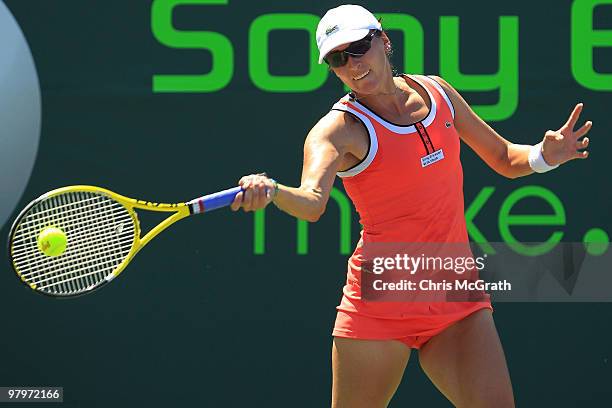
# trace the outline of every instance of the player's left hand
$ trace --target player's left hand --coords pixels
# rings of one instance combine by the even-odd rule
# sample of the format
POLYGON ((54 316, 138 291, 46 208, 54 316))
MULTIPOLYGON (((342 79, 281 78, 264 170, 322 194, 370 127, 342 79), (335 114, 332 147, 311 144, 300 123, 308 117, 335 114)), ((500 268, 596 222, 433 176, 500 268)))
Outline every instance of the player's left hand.
POLYGON ((588 151, 579 150, 589 147, 589 138, 585 136, 582 140, 578 140, 587 134, 592 126, 592 122, 588 121, 576 131, 573 131, 579 118, 583 108, 583 104, 579 103, 575 107, 567 121, 559 130, 555 131, 550 130, 546 132, 543 143, 542 152, 545 162, 552 166, 558 165, 574 159, 586 159, 589 155, 588 151))

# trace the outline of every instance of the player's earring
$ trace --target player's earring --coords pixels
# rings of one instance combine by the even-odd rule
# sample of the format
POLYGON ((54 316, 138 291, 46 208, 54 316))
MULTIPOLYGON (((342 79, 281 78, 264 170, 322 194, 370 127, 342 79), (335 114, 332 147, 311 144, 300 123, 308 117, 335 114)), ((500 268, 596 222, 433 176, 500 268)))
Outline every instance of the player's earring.
POLYGON ((391 44, 390 43, 386 43, 385 46, 385 55, 386 53, 387 57, 391 57, 390 56, 392 52, 391 44))

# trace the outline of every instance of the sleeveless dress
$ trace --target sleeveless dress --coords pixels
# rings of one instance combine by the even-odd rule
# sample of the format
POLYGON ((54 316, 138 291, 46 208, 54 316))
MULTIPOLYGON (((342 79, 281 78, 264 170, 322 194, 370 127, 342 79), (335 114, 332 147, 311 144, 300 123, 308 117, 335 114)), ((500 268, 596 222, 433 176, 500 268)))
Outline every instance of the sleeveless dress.
POLYGON ((460 160, 460 139, 454 125, 454 109, 450 100, 440 85, 434 79, 424 76, 403 76, 404 80, 414 89, 415 83, 426 91, 430 101, 430 111, 423 120, 408 126, 389 123, 348 94, 338 101, 331 109, 347 112, 359 120, 368 132, 370 144, 366 158, 350 169, 338 173, 348 194, 358 211, 363 229, 361 238, 348 263, 347 277, 333 332, 333 336, 364 339, 395 339, 405 342, 409 347, 418 348, 428 340, 452 324, 483 308, 492 309, 488 296, 477 301, 457 302, 392 302, 364 300, 361 294, 363 257, 363 246, 374 243, 469 243, 464 213, 463 172, 460 160))

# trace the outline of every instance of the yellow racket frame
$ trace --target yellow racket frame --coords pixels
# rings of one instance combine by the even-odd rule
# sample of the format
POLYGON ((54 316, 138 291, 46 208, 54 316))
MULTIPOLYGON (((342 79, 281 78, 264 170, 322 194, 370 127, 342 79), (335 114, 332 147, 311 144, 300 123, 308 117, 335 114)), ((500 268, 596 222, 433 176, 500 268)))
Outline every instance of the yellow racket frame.
MULTIPOLYGON (((191 215, 189 207, 186 203, 177 203, 173 204, 161 203, 139 200, 127 197, 101 187, 86 185, 76 185, 59 188, 51 191, 44 194, 27 206, 17 219, 12 229, 9 243, 11 243, 18 224, 24 214, 35 204, 45 199, 65 193, 76 192, 83 192, 96 193, 105 195, 121 204, 126 208, 134 223, 134 239, 129 253, 119 266, 115 269, 107 280, 107 282, 117 277, 125 268, 138 252, 152 240, 156 236, 174 223, 191 215), (140 223, 135 209, 139 209, 158 212, 174 213, 151 229, 144 237, 140 238, 141 232, 140 223)), ((36 291, 36 285, 28 282, 21 275, 19 270, 13 261, 13 269, 14 269, 22 281, 36 291)), ((12 244, 10 244, 11 258, 13 260, 12 244)))

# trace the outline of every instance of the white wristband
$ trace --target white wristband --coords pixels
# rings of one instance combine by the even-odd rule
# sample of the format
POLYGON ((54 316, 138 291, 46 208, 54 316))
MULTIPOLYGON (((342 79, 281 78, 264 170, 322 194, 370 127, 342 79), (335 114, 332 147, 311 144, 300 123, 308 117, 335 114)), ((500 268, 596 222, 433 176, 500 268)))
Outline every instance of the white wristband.
POLYGON ((543 142, 541 142, 531 147, 528 157, 529 166, 530 166, 532 170, 538 173, 544 173, 554 169, 560 165, 551 166, 547 164, 543 156, 542 151, 542 146, 543 142))

